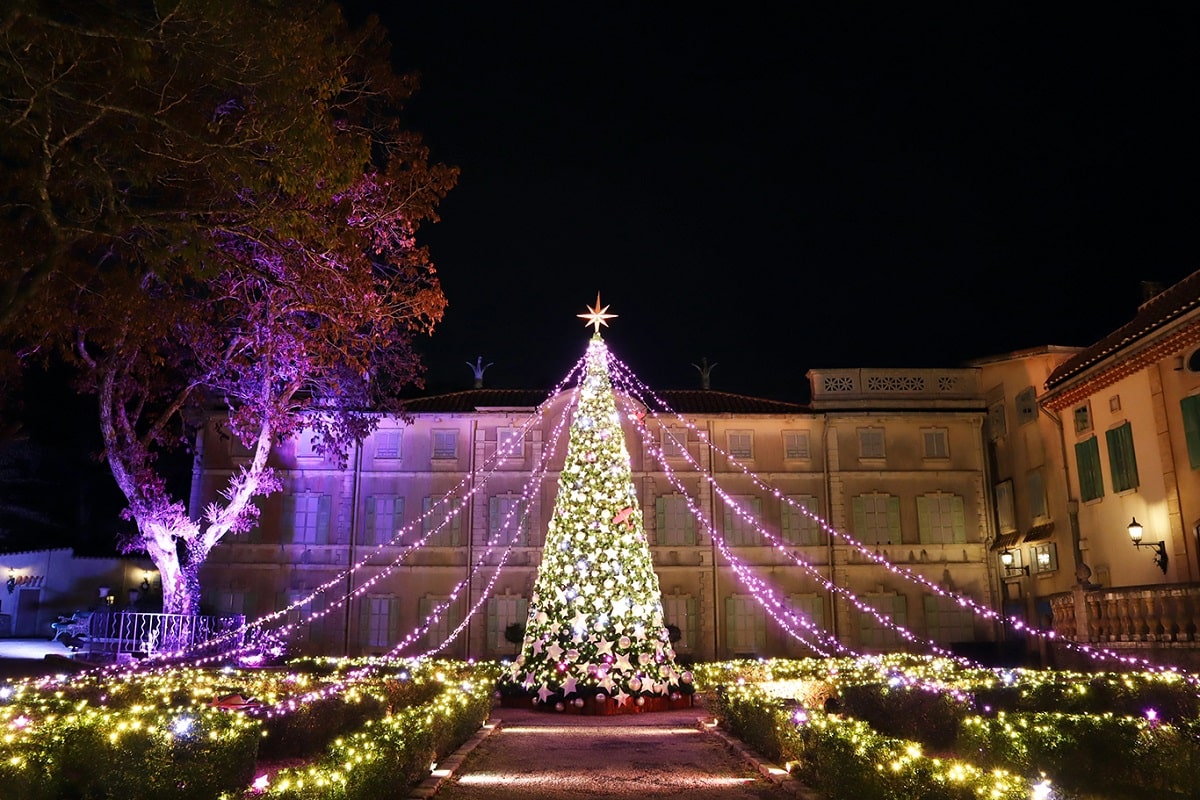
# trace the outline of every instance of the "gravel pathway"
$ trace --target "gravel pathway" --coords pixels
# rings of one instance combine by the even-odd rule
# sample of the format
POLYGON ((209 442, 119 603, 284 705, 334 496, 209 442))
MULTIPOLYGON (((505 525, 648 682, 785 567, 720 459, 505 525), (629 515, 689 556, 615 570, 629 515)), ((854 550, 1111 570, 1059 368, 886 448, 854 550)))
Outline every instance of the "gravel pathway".
POLYGON ((432 796, 437 800, 541 800, 551 798, 677 797, 692 800, 764 800, 795 797, 790 787, 765 778, 734 745, 702 726, 703 709, 605 717, 573 715, 498 707, 492 716, 500 722, 497 729, 478 743, 432 796))

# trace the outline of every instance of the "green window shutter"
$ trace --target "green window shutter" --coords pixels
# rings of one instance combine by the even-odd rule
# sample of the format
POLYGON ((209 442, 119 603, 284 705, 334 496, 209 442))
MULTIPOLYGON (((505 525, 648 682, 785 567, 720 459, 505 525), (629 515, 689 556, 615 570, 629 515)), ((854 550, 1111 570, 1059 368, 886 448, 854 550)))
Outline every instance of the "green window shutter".
POLYGON ((900 500, 897 496, 887 496, 887 517, 889 536, 889 540, 894 544, 900 544, 902 541, 900 523, 900 500))
POLYGON ((500 497, 491 497, 489 500, 489 515, 488 530, 489 536, 494 535, 499 531, 502 518, 500 511, 500 497))
POLYGON ((962 497, 957 495, 951 498, 951 510, 954 539, 956 543, 966 543, 965 516, 964 501, 962 497))
POLYGON ((916 498, 919 527, 919 539, 923 544, 932 540, 929 502, 929 498, 925 496, 919 496, 916 498))
POLYGON ((523 625, 527 625, 528 614, 529 610, 529 600, 522 598, 517 600, 516 605, 517 616, 517 621, 522 623, 523 625))
POLYGON ((1091 436, 1087 440, 1077 443, 1075 447, 1080 486, 1081 499, 1085 501, 1096 499, 1103 496, 1104 492, 1099 458, 1098 441, 1095 436, 1091 436))
POLYGON ((866 534, 867 526, 866 519, 865 502, 863 496, 855 496, 852 500, 852 507, 854 522, 854 531, 859 541, 863 541, 866 534))
POLYGON ((1195 395, 1183 398, 1180 402, 1190 466, 1194 469, 1200 469, 1200 395, 1195 395))
POLYGON ((488 599, 487 620, 487 646, 490 651, 495 651, 499 638, 497 601, 495 597, 488 599))
POLYGON ((690 648, 696 649, 698 643, 698 603, 695 597, 690 597, 686 602, 686 641, 690 648))
POLYGON ((317 527, 315 540, 315 544, 328 544, 329 540, 331 517, 332 497, 329 495, 321 495, 318 500, 318 510, 317 527))
POLYGON ((296 497, 291 494, 283 495, 282 501, 281 524, 281 544, 290 544, 295 543, 296 525, 296 497))
POLYGON ((665 497, 659 497, 655 500, 656 538, 656 543, 661 544, 666 540, 667 524, 666 501, 665 497))
POLYGON ((726 652, 731 654, 733 653, 734 633, 736 625, 736 605, 734 597, 725 597, 725 635, 724 640, 726 652))
POLYGON ((682 498, 683 508, 684 540, 684 545, 695 545, 697 542, 696 519, 688 508, 686 498, 682 498))
POLYGON ((736 535, 734 528, 734 515, 730 506, 726 505, 723 512, 723 534, 727 544, 736 545, 741 544, 740 537, 736 535))
POLYGON ((395 646, 399 639, 400 619, 400 599, 394 597, 389 599, 388 604, 387 647, 395 646))
POLYGON ((1139 486, 1134 447, 1133 443, 1131 425, 1127 422, 1121 426, 1106 432, 1106 438, 1108 447, 1111 473, 1114 492, 1119 492, 1139 486))

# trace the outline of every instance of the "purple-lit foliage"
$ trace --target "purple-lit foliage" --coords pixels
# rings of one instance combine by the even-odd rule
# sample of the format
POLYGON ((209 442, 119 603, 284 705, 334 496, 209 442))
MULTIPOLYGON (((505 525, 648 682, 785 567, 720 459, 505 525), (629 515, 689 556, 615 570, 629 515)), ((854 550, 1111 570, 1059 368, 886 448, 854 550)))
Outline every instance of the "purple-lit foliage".
POLYGON ((0 178, 0 195, 12 200, 0 230, 13 246, 0 256, 6 291, 0 298, 0 329, 26 368, 59 357, 77 368, 79 388, 97 395, 106 457, 137 529, 123 548, 148 553, 161 572, 165 612, 197 611, 196 571, 217 541, 254 525, 253 498, 279 488, 266 465, 271 447, 304 427, 316 431, 318 448, 338 456, 373 428, 376 410, 398 410, 397 391, 421 377, 412 341, 439 321, 446 303, 427 253, 414 239, 420 222, 437 219, 436 206, 455 181, 456 170, 431 163, 419 138, 399 127, 399 111, 414 85, 391 71, 384 33, 375 25, 350 32, 335 7, 307 1, 287 4, 201 0, 161 17, 114 2, 62 3, 51 20, 34 10, 13 15, 0 30, 6 52, 26 54, 20 64, 0 58, 0 90, 21 102, 0 105, 0 121, 7 122, 0 157, 17 167, 0 178), (161 474, 159 455, 189 442, 204 413, 227 409, 232 433, 252 454, 215 502, 194 519, 161 474))

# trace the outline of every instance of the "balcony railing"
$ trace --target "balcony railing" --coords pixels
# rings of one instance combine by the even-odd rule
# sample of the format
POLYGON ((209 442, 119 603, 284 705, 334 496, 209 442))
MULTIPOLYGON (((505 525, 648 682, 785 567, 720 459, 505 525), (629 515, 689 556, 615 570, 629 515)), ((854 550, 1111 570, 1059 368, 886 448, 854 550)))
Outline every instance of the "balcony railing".
POLYGON ((1200 584, 1175 584, 1166 586, 1113 588, 1088 590, 1081 587, 1050 598, 1055 636, 1066 641, 1119 647, 1124 643, 1152 643, 1176 647, 1200 648, 1200 584))
MULTIPOLYGON (((241 630, 246 618, 241 615, 218 617, 214 616, 132 612, 100 613, 92 614, 87 634, 78 643, 81 658, 94 661, 118 661, 125 657, 152 655, 161 650, 175 651, 201 649, 204 643, 224 633, 241 630)), ((242 645, 242 632, 222 644, 229 649, 242 645)))

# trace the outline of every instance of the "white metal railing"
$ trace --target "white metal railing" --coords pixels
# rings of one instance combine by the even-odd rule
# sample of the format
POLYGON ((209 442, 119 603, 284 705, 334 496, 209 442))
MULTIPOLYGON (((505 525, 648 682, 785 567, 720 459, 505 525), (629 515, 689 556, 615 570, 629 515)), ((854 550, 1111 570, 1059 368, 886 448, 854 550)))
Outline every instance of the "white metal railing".
MULTIPOLYGON (((174 651, 196 649, 221 634, 244 627, 245 616, 239 615, 219 617, 214 616, 133 612, 98 613, 91 615, 87 633, 79 642, 79 649, 85 658, 96 660, 118 660, 122 654, 149 656, 162 649, 174 651)), ((222 643, 231 648, 242 645, 242 634, 222 643)))

